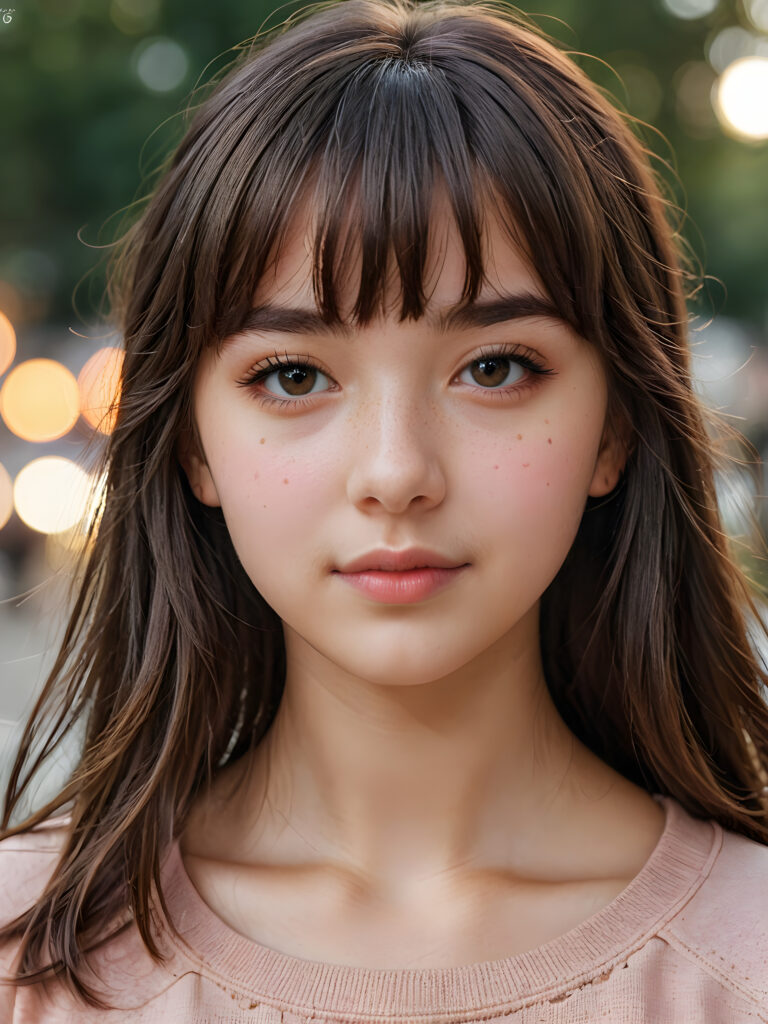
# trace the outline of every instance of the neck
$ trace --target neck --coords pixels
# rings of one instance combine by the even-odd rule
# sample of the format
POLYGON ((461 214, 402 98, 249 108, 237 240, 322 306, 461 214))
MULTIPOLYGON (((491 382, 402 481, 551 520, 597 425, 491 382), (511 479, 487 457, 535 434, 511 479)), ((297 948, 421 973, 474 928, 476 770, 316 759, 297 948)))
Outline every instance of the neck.
POLYGON ((229 840, 245 862, 258 859, 266 847, 284 862, 334 863, 377 885, 405 889, 429 876, 503 863, 506 869, 528 876, 541 866, 543 835, 603 797, 613 782, 629 784, 591 754, 562 722, 547 689, 539 656, 537 605, 513 630, 469 664, 447 676, 415 685, 382 685, 343 673, 286 627, 287 676, 280 708, 270 731, 244 767, 251 768, 243 812, 229 817, 229 840))

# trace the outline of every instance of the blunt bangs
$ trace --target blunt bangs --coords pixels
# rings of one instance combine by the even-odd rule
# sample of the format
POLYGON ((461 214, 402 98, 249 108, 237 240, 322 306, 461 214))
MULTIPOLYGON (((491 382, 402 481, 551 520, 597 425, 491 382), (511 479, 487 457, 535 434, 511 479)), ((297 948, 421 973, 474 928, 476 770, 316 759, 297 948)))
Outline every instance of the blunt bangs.
MULTIPOLYGON (((216 273, 199 275, 194 287, 208 340, 216 343, 241 329, 264 271, 279 259, 285 234, 303 218, 314 221, 312 278, 317 309, 328 323, 339 323, 339 287, 357 257, 361 269, 350 321, 363 326, 385 309, 393 264, 399 276, 400 319, 421 317, 425 309, 424 279, 435 190, 444 190, 463 246, 466 266, 462 302, 473 303, 485 279, 482 238, 484 219, 493 215, 534 271, 565 321, 584 337, 601 341, 605 270, 605 219, 583 160, 588 156, 572 110, 560 109, 559 97, 575 87, 571 81, 554 91, 531 83, 531 55, 525 52, 525 30, 511 31, 502 54, 496 25, 491 48, 483 38, 484 23, 476 8, 469 21, 462 10, 434 25, 417 10, 389 37, 351 43, 337 51, 328 47, 320 26, 304 39, 305 50, 317 45, 317 58, 305 70, 307 89, 278 90, 263 57, 236 69, 218 98, 222 113, 210 112, 211 123, 224 116, 233 128, 222 132, 223 140, 238 138, 215 151, 218 202, 201 208, 202 267, 215 266, 216 273), (230 226, 226 234, 216 229, 222 222, 230 226), (225 196, 230 209, 219 208, 225 196)), ((541 62, 541 74, 553 75, 552 67, 541 62)), ((212 160, 208 141, 204 159, 212 160)))

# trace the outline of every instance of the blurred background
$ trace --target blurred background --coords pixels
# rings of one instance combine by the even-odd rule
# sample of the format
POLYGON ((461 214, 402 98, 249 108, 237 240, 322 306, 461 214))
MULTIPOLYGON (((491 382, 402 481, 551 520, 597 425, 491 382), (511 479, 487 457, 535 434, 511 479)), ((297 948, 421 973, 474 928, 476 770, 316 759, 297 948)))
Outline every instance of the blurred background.
MULTIPOLYGON (((87 443, 97 447, 111 427, 106 413, 120 370, 120 340, 103 321, 104 263, 122 221, 152 173, 183 133, 182 113, 194 88, 232 60, 231 48, 301 8, 300 3, 278 7, 256 0, 0 0, 17 6, 0 7, 0 106, 5 150, 0 165, 0 733, 0 783, 4 782, 21 721, 29 712, 54 657, 63 626, 63 597, 70 555, 80 542, 89 515, 87 443)), ((704 397, 753 443, 763 461, 732 469, 718 480, 721 505, 734 550, 760 588, 768 583, 767 565, 739 543, 754 516, 766 535, 766 457, 768 453, 768 0, 648 0, 620 5, 613 0, 547 0, 522 5, 628 113, 659 130, 641 129, 644 141, 666 165, 673 198, 688 215, 681 230, 708 277, 696 303, 692 342, 697 386, 704 397)), ((45 790, 67 766, 68 752, 62 749, 39 784, 45 790)))

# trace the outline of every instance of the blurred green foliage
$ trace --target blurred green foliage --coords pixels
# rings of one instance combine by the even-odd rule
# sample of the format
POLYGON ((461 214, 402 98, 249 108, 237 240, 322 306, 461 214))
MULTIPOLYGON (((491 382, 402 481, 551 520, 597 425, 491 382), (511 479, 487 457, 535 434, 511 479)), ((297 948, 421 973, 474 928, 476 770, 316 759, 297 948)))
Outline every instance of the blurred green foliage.
MULTIPOLYGON (((142 190, 142 180, 179 136, 182 126, 180 114, 194 85, 231 60, 231 47, 302 8, 302 3, 288 3, 276 10, 262 0, 215 0, 3 0, 18 3, 9 24, 0 23, 0 72, 4 157, 0 164, 0 307, 22 319, 73 322, 74 310, 87 320, 95 310, 103 285, 101 265, 106 250, 93 249, 113 241, 122 212, 142 190), (171 91, 151 91, 136 71, 141 50, 158 37, 175 41, 189 58, 186 76, 171 91), (8 283, 22 296, 24 311, 8 309, 8 283)), ((680 182, 674 194, 690 214, 684 232, 708 273, 721 281, 708 284, 708 310, 745 320, 762 336, 768 328, 768 306, 764 285, 768 254, 768 144, 737 141, 724 133, 713 114, 708 93, 715 74, 706 63, 706 48, 715 33, 727 25, 747 24, 744 11, 732 0, 722 0, 710 15, 688 21, 675 17, 657 0, 619 4, 612 0, 532 0, 525 9, 570 51, 586 54, 576 59, 595 81, 616 96, 629 113, 656 126, 664 137, 645 131, 645 139, 664 160, 676 164, 680 182)))

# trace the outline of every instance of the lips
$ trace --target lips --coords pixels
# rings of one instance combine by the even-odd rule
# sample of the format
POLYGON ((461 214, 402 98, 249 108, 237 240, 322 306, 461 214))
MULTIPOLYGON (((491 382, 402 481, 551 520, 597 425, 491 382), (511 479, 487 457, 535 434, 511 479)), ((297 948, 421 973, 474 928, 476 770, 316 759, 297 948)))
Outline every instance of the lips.
POLYGON ((468 563, 429 549, 414 547, 400 550, 388 549, 376 549, 354 559, 333 571, 347 573, 370 571, 404 571, 420 568, 457 568, 468 563))

